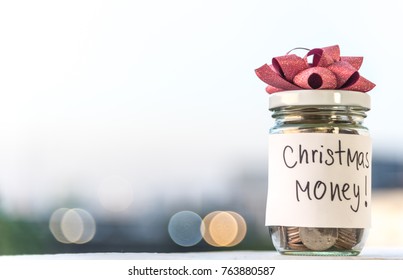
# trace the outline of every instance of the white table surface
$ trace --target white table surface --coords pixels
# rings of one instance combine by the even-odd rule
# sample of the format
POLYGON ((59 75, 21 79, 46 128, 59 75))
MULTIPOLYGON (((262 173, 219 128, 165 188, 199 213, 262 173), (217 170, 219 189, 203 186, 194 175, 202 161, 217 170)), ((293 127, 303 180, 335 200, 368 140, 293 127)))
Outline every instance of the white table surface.
POLYGON ((359 256, 340 257, 330 256, 323 257, 315 256, 289 256, 281 255, 274 251, 232 251, 210 252, 180 253, 120 253, 91 253, 69 254, 56 254, 34 255, 26 255, 0 256, 0 261, 5 260, 295 260, 302 259, 311 260, 315 259, 336 260, 343 260, 347 259, 356 260, 403 260, 403 248, 365 248, 359 256))

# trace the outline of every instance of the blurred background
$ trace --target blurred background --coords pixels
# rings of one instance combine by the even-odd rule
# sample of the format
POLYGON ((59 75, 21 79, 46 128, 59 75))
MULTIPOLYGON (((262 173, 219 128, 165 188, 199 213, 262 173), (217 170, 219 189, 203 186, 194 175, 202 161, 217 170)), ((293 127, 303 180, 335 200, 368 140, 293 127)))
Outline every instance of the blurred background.
POLYGON ((242 249, 255 250, 272 249, 264 220, 267 180, 267 135, 271 122, 265 85, 253 74, 255 69, 295 47, 315 48, 339 44, 343 56, 365 56, 360 73, 378 85, 370 93, 373 105, 366 121, 373 137, 373 225, 367 246, 403 246, 403 132, 401 126, 403 95, 400 88, 403 60, 403 38, 401 34, 403 3, 398 1, 258 1, 201 1, 161 0, 139 1, 22 1, 0 1, 0 255, 76 252, 167 252, 242 249), (203 219, 208 229, 204 235, 198 229, 203 219))

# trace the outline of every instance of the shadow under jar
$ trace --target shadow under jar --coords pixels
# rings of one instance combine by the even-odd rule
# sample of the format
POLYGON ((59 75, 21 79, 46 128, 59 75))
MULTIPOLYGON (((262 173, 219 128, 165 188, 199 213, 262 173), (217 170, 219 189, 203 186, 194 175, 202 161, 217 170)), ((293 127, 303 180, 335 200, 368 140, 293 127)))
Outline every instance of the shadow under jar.
POLYGON ((350 91, 328 90, 300 90, 281 92, 270 95, 270 110, 275 121, 274 126, 270 129, 269 142, 269 179, 266 218, 273 244, 279 253, 291 255, 334 255, 351 256, 358 255, 364 246, 370 225, 371 183, 371 164, 372 148, 368 129, 362 124, 370 107, 370 98, 366 93, 350 91))

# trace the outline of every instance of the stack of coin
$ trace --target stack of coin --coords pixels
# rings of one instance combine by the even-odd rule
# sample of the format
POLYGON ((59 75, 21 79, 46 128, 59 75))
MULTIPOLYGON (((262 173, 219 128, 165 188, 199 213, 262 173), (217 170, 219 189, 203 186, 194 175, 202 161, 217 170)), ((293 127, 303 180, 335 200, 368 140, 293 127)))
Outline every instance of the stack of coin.
POLYGON ((307 250, 306 246, 303 244, 300 238, 299 232, 299 228, 297 227, 287 227, 286 229, 287 243, 287 247, 290 249, 294 250, 298 250, 302 251, 307 250))
POLYGON ((346 250, 352 249, 356 244, 357 246, 358 240, 357 229, 343 228, 341 228, 337 231, 339 232, 338 237, 334 246, 339 249, 348 249, 346 250))

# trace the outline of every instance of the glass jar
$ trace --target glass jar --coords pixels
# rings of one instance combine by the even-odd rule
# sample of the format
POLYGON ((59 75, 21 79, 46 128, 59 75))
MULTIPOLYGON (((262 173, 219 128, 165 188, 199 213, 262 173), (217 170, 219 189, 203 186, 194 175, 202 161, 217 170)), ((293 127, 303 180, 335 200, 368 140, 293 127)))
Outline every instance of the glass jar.
POLYGON ((370 107, 370 96, 364 92, 333 90, 297 90, 272 93, 269 98, 270 103, 269 108, 275 121, 269 135, 269 177, 266 218, 273 244, 279 253, 290 255, 335 255, 352 256, 360 253, 365 243, 370 225, 372 148, 368 129, 362 124, 370 107))

